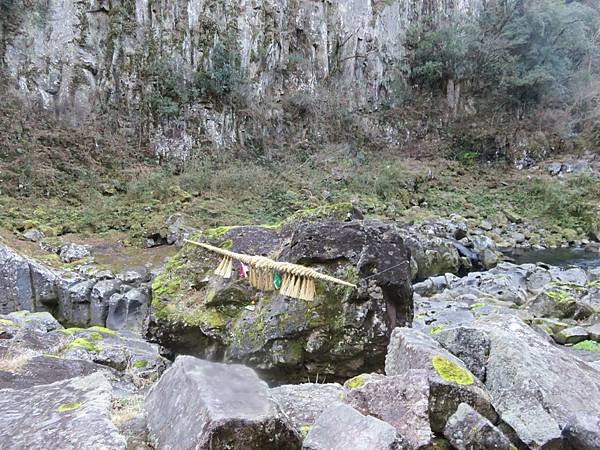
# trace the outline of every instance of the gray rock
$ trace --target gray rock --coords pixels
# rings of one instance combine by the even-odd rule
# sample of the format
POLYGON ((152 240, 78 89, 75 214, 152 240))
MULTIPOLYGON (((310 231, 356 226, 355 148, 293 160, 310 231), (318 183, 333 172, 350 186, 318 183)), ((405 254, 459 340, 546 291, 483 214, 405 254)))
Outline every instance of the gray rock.
POLYGON ((284 415, 280 412, 276 403, 270 398, 268 388, 251 369, 240 365, 229 365, 209 362, 186 356, 179 356, 170 369, 165 372, 160 380, 151 390, 146 399, 145 408, 147 414, 151 440, 159 448, 223 448, 255 450, 297 449, 300 445, 300 437, 284 415))
POLYGON ((366 383, 362 386, 351 390, 347 397, 347 403, 365 415, 370 415, 394 426, 411 449, 425 448, 432 445, 433 434, 429 422, 429 392, 428 373, 424 370, 409 370, 401 375, 384 377, 366 383))
POLYGON ((588 339, 589 335, 586 329, 580 326, 566 328, 561 330, 553 336, 556 341, 561 344, 574 344, 588 339))
POLYGON ((34 386, 46 385, 60 381, 89 375, 97 372, 101 372, 108 376, 112 376, 109 370, 105 367, 86 360, 73 359, 45 356, 35 356, 27 360, 27 355, 24 356, 26 360, 22 364, 17 371, 3 371, 0 367, 0 385, 2 388, 23 390, 28 389, 34 386))
POLYGON ((480 261, 484 268, 489 269, 496 266, 499 260, 498 254, 494 251, 488 248, 482 250, 480 257, 480 261))
POLYGON ((90 322, 90 295, 95 282, 94 280, 83 280, 79 277, 74 279, 58 279, 57 285, 59 301, 58 308, 58 314, 59 318, 73 325, 82 326, 88 326, 90 322))
POLYGON ((109 310, 109 300, 111 296, 119 291, 120 283, 118 280, 103 280, 96 283, 93 288, 90 295, 91 307, 91 324, 96 325, 105 326, 109 310))
POLYGON ((33 331, 38 331, 44 333, 61 329, 64 327, 48 312, 43 312, 31 313, 28 311, 20 311, 9 314, 8 317, 18 324, 18 325, 29 329, 33 331))
POLYGON ((58 293, 56 283, 61 274, 42 265, 35 261, 30 261, 30 266, 31 280, 35 298, 35 311, 42 311, 55 307, 58 303, 58 293))
POLYGON ((150 300, 149 296, 144 288, 132 288, 124 294, 115 293, 109 298, 108 305, 108 313, 106 323, 108 328, 119 330, 123 329, 136 330, 141 330, 143 322, 148 312, 150 300))
POLYGON ((484 386, 466 367, 464 363, 446 350, 432 338, 418 331, 408 328, 396 328, 391 337, 386 358, 385 369, 387 375, 400 375, 412 369, 422 369, 427 371, 430 388, 429 415, 433 432, 442 432, 447 419, 453 414, 460 403, 467 403, 494 422, 498 419, 491 403, 491 398, 484 386))
POLYGON ((402 442, 394 427, 373 417, 365 416, 349 406, 341 404, 331 406, 322 413, 308 434, 302 445, 302 450, 397 450, 407 448, 402 442))
POLYGON ((126 449, 126 443, 111 421, 111 386, 103 375, 97 373, 87 376, 61 381, 47 385, 36 386, 21 390, 5 389, 0 390, 0 438, 2 438, 2 449, 15 450, 40 448, 83 449, 114 450, 126 449))
POLYGON ((527 308, 535 317, 548 317, 560 319, 564 319, 571 318, 577 320, 582 320, 587 318, 594 313, 594 308, 579 299, 577 293, 569 291, 565 289, 559 289, 549 286, 526 304, 527 308))
POLYGON ((313 425, 316 420, 326 408, 333 404, 344 400, 346 396, 347 390, 339 384, 326 384, 306 383, 297 385, 285 385, 274 388, 270 390, 271 396, 279 405, 281 409, 287 416, 298 432, 304 432, 313 425))
POLYGON ((553 162, 555 163, 551 163, 547 166, 547 170, 550 175, 555 176, 559 175, 561 172, 563 167, 562 163, 558 162, 553 162))
POLYGON ((574 422, 567 425, 563 431, 565 438, 570 444, 572 449, 577 450, 595 450, 600 449, 600 417, 580 413, 574 422))
POLYGON ((591 339, 597 342, 600 342, 600 322, 598 322, 586 328, 586 329, 589 334, 590 339, 591 339))
POLYGON ((87 257, 91 255, 91 254, 87 246, 73 243, 65 245, 61 247, 59 255, 62 261, 66 263, 69 263, 80 260, 87 257))
POLYGON ((23 233, 23 237, 29 241, 34 242, 38 242, 44 238, 44 233, 36 229, 32 229, 23 233))
POLYGON ((131 285, 132 286, 139 287, 141 283, 149 281, 149 274, 148 270, 144 267, 139 267, 135 268, 131 268, 123 271, 117 274, 116 278, 125 284, 131 285))
POLYGON ((480 228, 486 231, 488 231, 492 230, 493 226, 491 222, 487 220, 483 220, 479 225, 480 228))
POLYGON ((600 281, 600 267, 596 267, 598 268, 592 268, 588 270, 588 273, 589 281, 600 281))
MULTIPOLYGON (((517 318, 507 318, 500 320, 479 320, 476 325, 488 333, 491 344, 486 373, 486 386, 492 395, 494 405, 502 420, 512 428, 521 441, 532 448, 561 448, 576 442, 580 437, 578 430, 585 425, 580 422, 586 417, 600 417, 600 373, 588 364, 547 342, 517 318), (573 431, 564 439, 561 432, 566 426, 573 431)), ((599 427, 591 437, 586 430, 587 441, 600 435, 599 427)))
POLYGON ((490 347, 490 340, 486 333, 480 330, 469 327, 454 327, 456 328, 445 329, 433 335, 434 339, 440 343, 443 347, 462 361, 470 372, 483 382, 485 382, 485 369, 490 347))
POLYGON ((455 413, 449 418, 444 430, 443 434, 457 450, 510 450, 514 448, 506 436, 488 420, 468 405, 462 402, 455 413))
POLYGON ((4 245, 0 244, 0 314, 4 314, 24 309, 32 311, 34 306, 33 292, 31 284, 30 270, 28 261, 12 250, 4 245))

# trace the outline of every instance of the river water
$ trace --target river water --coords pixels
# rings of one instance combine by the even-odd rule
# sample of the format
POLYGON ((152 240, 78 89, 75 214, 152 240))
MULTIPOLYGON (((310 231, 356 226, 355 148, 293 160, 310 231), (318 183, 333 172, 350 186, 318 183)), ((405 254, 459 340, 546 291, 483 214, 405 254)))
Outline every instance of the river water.
POLYGON ((508 254, 515 264, 537 263, 545 263, 551 265, 560 267, 575 266, 585 269, 600 266, 600 253, 587 251, 577 248, 561 248, 557 249, 539 250, 534 251, 512 252, 508 254))

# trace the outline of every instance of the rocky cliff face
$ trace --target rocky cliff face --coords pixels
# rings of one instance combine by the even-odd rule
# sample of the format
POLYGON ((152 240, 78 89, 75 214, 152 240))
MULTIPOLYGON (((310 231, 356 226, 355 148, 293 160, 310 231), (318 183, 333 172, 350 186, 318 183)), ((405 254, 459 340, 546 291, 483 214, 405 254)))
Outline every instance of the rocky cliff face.
MULTIPOLYGON (((192 83, 198 73, 214 69, 214 50, 225 43, 247 83, 247 90, 254 99, 276 103, 284 96, 296 92, 314 92, 326 85, 331 95, 344 97, 348 104, 363 111, 374 110, 389 99, 397 85, 402 83, 401 61, 405 51, 402 42, 408 27, 423 17, 476 11, 480 0, 208 0, 89 0, 78 2, 59 0, 6 0, 3 4, 1 55, 10 84, 31 105, 52 111, 69 123, 76 124, 91 113, 116 106, 124 118, 140 117, 152 109, 156 86, 167 76, 192 83)), ((193 146, 207 140, 220 146, 242 138, 244 117, 201 96, 176 111, 166 123, 156 124, 154 144, 159 153, 177 143, 176 149, 185 157, 193 146)))

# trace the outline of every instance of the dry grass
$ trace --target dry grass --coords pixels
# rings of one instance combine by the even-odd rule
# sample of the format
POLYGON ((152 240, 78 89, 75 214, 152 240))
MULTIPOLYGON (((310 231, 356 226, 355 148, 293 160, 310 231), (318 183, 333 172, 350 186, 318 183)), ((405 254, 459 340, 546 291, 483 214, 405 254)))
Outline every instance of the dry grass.
POLYGON ((40 352, 27 349, 21 349, 17 350, 9 348, 7 352, 0 356, 0 370, 13 373, 19 373, 28 363, 31 359, 41 354, 40 352))
POLYGON ((114 399, 112 405, 112 420, 116 427, 120 428, 129 421, 144 414, 143 409, 144 399, 144 395, 134 395, 129 398, 114 399))

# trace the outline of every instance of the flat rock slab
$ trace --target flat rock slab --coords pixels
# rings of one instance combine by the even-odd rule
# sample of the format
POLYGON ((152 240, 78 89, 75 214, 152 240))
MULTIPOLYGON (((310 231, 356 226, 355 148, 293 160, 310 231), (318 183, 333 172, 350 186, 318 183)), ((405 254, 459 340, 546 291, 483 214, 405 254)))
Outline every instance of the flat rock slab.
POLYGON ((25 363, 15 372, 2 371, 0 367, 0 388, 21 389, 27 389, 35 386, 48 384, 63 380, 89 375, 101 371, 106 372, 110 369, 89 361, 64 359, 60 358, 45 356, 35 356, 25 363))
POLYGON ((429 415, 432 431, 437 432, 442 432, 447 420, 456 410, 459 404, 464 402, 470 405, 480 413, 494 422, 498 419, 491 402, 491 398, 484 385, 468 370, 463 362, 445 349, 431 337, 411 328, 396 328, 392 334, 388 348, 388 353, 386 357, 385 370, 388 376, 401 375, 412 369, 421 369, 426 371, 430 389, 429 398, 429 415))
POLYGON ((324 410, 333 404, 344 400, 347 394, 347 390, 339 384, 328 384, 307 383, 296 385, 285 385, 274 388, 270 390, 271 395, 280 406, 282 411, 286 414, 296 429, 302 433, 306 432, 308 428, 312 426, 324 410))
POLYGON ((0 394, 0 446, 5 450, 42 449, 83 450, 117 450, 126 448, 126 443, 111 421, 111 405, 112 387, 103 375, 97 373, 88 376, 75 378, 46 385, 35 386, 25 390, 1 389, 0 394))
POLYGON ((472 449, 483 450, 511 450, 511 443, 505 435, 488 420, 477 412, 467 404, 461 403, 454 414, 449 419, 444 430, 444 435, 457 450, 468 450, 472 449))
POLYGON ((387 423, 370 416, 365 416, 350 406, 343 404, 337 404, 331 406, 322 413, 308 434, 302 446, 302 450, 393 450, 408 449, 394 427, 387 423))
POLYGON ((297 450, 300 446, 300 436, 270 397, 268 386, 260 380, 253 370, 245 366, 214 363, 187 356, 180 356, 150 391, 145 403, 151 440, 156 448, 173 449, 188 449, 192 448, 218 450, 223 449, 238 450, 297 450))
POLYGON ((401 375, 385 377, 367 382, 362 386, 351 390, 347 398, 347 402, 356 409, 364 414, 370 415, 393 425, 407 443, 411 449, 426 448, 432 444, 433 435, 430 426, 428 413, 429 405, 429 387, 427 370, 409 370, 401 375))
POLYGON ((491 342, 490 353, 487 365, 486 385, 494 399, 494 404, 503 421, 507 423, 524 443, 532 448, 576 448, 580 450, 599 448, 595 445, 600 441, 600 427, 597 420, 600 416, 600 372, 592 366, 547 342, 523 322, 513 318, 504 320, 479 320, 476 325, 488 333, 491 342))

